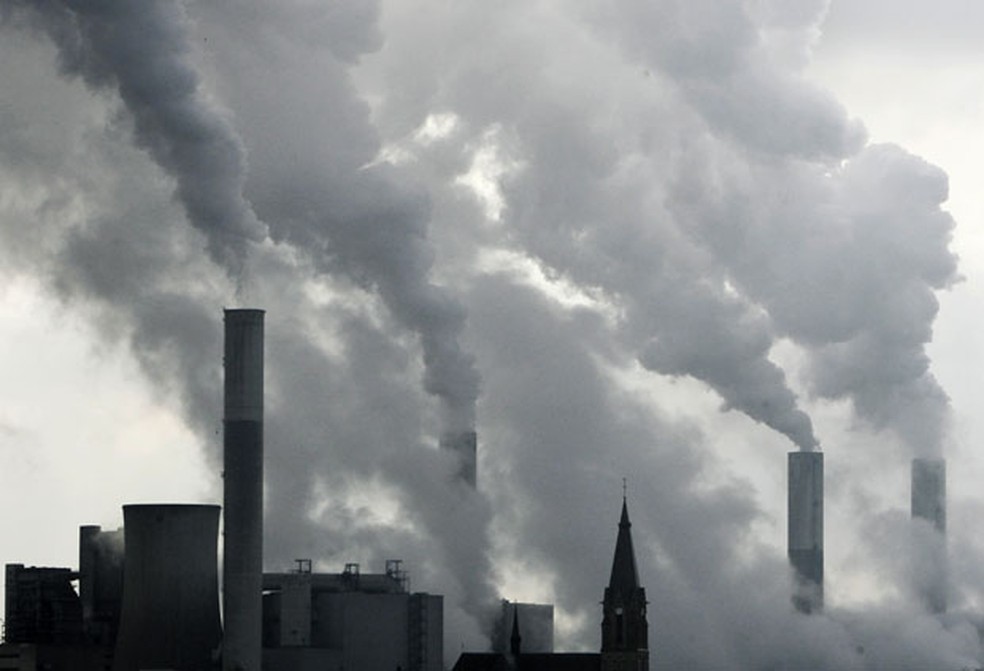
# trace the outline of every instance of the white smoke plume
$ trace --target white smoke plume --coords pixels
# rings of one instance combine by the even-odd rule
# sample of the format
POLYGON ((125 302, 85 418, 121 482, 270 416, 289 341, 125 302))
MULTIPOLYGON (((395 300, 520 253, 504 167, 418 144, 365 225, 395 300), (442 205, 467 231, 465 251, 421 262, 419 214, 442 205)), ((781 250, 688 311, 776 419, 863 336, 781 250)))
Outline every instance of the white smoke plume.
MULTIPOLYGON (((559 647, 596 650, 600 597, 611 561, 621 477, 630 472, 630 509, 642 576, 649 594, 653 668, 961 669, 981 665, 974 607, 979 562, 954 563, 954 612, 943 621, 922 614, 913 595, 876 580, 870 595, 837 604, 836 566, 828 566, 834 596, 824 617, 795 617, 774 507, 762 499, 774 477, 731 473, 706 429, 724 419, 675 410, 706 398, 769 427, 807 451, 820 443, 807 412, 827 398, 849 400, 860 425, 844 430, 862 443, 877 429, 889 428, 917 453, 941 453, 949 405, 926 356, 940 292, 957 280, 943 172, 896 146, 868 144, 862 125, 803 74, 826 7, 820 0, 486 3, 396 2, 152 2, 138 9, 120 4, 4 1, 0 45, 5 100, 0 123, 0 257, 5 275, 37 274, 68 309, 86 315, 110 343, 129 342, 164 398, 176 397, 187 422, 208 442, 218 424, 218 306, 243 276, 250 298, 268 307, 268 561, 275 569, 308 555, 325 568, 402 556, 417 588, 448 594, 446 662, 482 644, 484 622, 474 614, 504 586, 558 604, 559 647), (449 456, 426 446, 439 429, 467 429, 477 421, 481 443, 479 496, 449 485, 449 456)), ((855 520, 856 561, 900 582, 917 582, 918 567, 896 565, 907 552, 897 515, 868 504, 872 486, 849 477, 862 458, 827 444, 831 513, 855 520)), ((956 531, 951 539, 970 557, 981 550, 956 531)), ((765 433, 747 422, 738 438, 759 441, 765 433)))

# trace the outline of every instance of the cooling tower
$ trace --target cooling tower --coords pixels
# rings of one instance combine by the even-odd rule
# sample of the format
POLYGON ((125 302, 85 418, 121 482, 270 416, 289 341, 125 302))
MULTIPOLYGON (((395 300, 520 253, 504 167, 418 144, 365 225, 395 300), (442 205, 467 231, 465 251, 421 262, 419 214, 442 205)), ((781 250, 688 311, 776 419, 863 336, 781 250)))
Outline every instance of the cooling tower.
POLYGON ((943 459, 916 458, 911 461, 911 515, 913 520, 923 520, 929 523, 930 529, 916 527, 915 572, 917 587, 928 609, 935 613, 943 613, 946 609, 947 575, 946 528, 946 465, 943 459))
POLYGON ((440 440, 440 447, 455 454, 459 462, 458 478, 475 488, 477 481, 477 433, 471 430, 457 433, 453 432, 445 433, 440 440))
POLYGON ((252 309, 225 310, 224 385, 224 520, 223 599, 224 635, 222 657, 224 671, 260 671, 262 630, 263 403, 264 387, 264 311, 252 309))
POLYGON ((221 641, 217 563, 217 540, 220 509, 214 505, 128 505, 123 507, 125 544, 123 605, 113 667, 114 671, 138 671, 144 669, 180 669, 184 671, 210 671, 215 668, 221 641))
POLYGON ((824 568, 823 545, 823 454, 819 452, 790 452, 788 458, 788 557, 795 574, 793 602, 799 612, 809 613, 821 610, 823 606, 823 576, 824 568))

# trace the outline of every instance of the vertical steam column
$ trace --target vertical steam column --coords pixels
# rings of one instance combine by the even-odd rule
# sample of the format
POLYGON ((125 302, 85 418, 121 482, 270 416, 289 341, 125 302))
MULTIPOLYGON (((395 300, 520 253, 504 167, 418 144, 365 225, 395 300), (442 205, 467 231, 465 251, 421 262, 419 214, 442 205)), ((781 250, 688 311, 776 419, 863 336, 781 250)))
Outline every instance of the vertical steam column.
POLYGON ((917 587, 928 609, 936 614, 945 613, 947 602, 946 509, 946 464, 944 459, 915 458, 911 462, 911 516, 914 521, 922 520, 929 524, 916 527, 916 571, 917 587))
POLYGON ((264 311, 253 309, 225 310, 224 383, 224 533, 223 614, 224 620, 223 671, 260 671, 262 630, 263 464, 264 311))
POLYGON ((441 448, 455 454, 459 462, 458 477, 472 487, 476 487, 477 481, 477 434, 473 429, 460 432, 448 432, 442 435, 439 443, 441 448))
POLYGON ((788 558, 795 572, 793 603, 797 610, 807 614, 820 611, 823 606, 823 575, 824 569, 823 546, 823 454, 819 452, 791 452, 788 456, 788 558))

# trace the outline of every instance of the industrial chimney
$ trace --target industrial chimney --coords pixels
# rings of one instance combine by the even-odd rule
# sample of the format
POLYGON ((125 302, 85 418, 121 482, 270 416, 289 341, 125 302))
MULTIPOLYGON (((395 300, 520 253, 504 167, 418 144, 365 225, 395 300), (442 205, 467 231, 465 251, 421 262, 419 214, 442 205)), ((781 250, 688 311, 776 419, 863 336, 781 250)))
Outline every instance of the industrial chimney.
POLYGON ((819 452, 798 452, 788 453, 788 558, 795 572, 793 602, 798 611, 809 614, 823 609, 823 576, 824 568, 823 545, 823 454, 819 452))
POLYGON ((475 488, 477 481, 477 433, 473 430, 459 432, 448 432, 443 434, 439 442, 441 449, 453 452, 458 460, 458 478, 475 488))
POLYGON ((217 543, 220 508, 215 505, 127 505, 123 507, 125 548, 122 610, 114 657, 113 671, 139 671, 145 669, 181 669, 185 671, 207 671, 214 668, 222 637, 219 613, 217 558, 217 543))
POLYGON ((917 533, 916 538, 924 541, 916 546, 916 556, 918 588, 927 607, 933 614, 946 612, 947 572, 946 531, 946 464, 944 459, 915 458, 911 462, 911 516, 914 521, 926 521, 930 527, 925 534, 917 533))
POLYGON ((264 347, 264 311, 253 309, 225 310, 224 383, 224 507, 223 598, 224 634, 222 671, 260 671, 262 650, 263 455, 264 347))

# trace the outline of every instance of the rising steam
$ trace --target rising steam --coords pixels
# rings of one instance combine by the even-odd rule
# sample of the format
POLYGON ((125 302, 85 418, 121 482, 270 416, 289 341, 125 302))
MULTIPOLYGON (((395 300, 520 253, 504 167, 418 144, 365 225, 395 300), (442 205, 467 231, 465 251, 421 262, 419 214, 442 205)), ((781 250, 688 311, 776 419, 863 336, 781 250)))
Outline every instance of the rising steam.
MULTIPOLYGON (((789 612, 785 558, 756 534, 775 523, 752 483, 722 471, 698 415, 671 411, 638 390, 684 376, 700 382, 722 405, 778 432, 804 451, 819 446, 810 416, 818 398, 849 400, 863 438, 867 429, 891 429, 906 443, 906 454, 939 455, 945 442, 948 399, 933 376, 926 350, 938 306, 936 294, 958 280, 944 173, 898 147, 868 144, 863 126, 804 75, 826 3, 686 1, 449 3, 441 2, 237 2, 0 0, 0 86, 0 260, 5 274, 37 274, 68 308, 87 316, 107 342, 128 342, 163 397, 178 399, 184 416, 207 444, 217 427, 220 304, 238 289, 268 309, 268 564, 275 568, 307 555, 334 571, 341 562, 404 558, 417 588, 447 594, 447 662, 483 643, 485 609, 503 584, 557 604, 562 646, 596 650, 597 604, 611 557, 621 476, 633 473, 633 523, 656 650, 666 668, 958 669, 983 659, 973 619, 933 620, 903 597, 880 599, 804 621, 789 612), (437 432, 478 429, 485 445, 480 494, 449 481, 455 465, 428 445, 437 432)), ((876 535, 894 524, 892 515, 858 506, 859 554, 890 574, 902 551, 876 535)))

